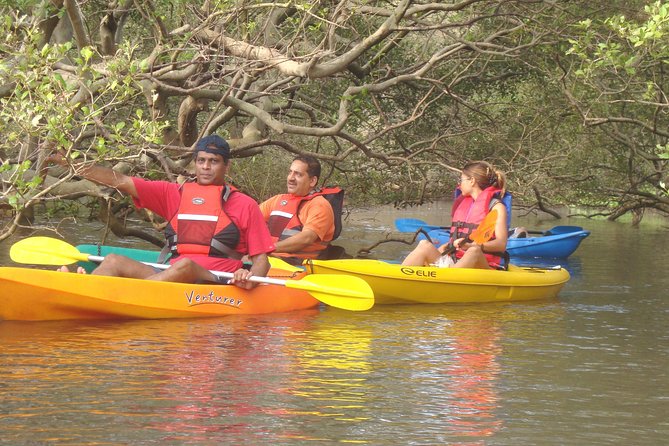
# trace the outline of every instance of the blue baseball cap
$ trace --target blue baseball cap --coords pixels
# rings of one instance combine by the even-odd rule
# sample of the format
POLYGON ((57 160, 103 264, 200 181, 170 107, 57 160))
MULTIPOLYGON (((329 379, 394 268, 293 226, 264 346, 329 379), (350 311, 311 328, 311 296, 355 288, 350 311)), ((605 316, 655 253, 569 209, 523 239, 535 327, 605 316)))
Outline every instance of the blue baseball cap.
POLYGON ((216 134, 212 134, 204 137, 197 141, 194 150, 194 155, 195 157, 200 150, 208 153, 220 155, 227 162, 230 158, 230 147, 226 140, 216 134))

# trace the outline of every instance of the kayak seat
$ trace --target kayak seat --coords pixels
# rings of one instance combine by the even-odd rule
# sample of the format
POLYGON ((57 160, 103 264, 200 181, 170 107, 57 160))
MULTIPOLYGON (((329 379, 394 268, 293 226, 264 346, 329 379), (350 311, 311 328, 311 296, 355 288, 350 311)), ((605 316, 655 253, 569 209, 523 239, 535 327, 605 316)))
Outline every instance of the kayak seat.
POLYGON ((509 234, 509 238, 527 238, 528 234, 527 230, 523 227, 517 227, 513 229, 513 231, 509 234))
POLYGON ((318 257, 319 260, 331 260, 345 258, 351 258, 351 256, 348 256, 344 248, 337 245, 329 244, 327 248, 320 253, 318 257))

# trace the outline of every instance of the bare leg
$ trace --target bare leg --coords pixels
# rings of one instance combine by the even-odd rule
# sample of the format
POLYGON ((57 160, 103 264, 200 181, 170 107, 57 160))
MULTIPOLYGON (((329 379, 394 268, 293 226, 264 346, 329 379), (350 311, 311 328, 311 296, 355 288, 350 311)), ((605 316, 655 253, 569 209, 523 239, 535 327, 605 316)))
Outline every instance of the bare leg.
MULTIPOLYGON (((191 260, 186 258, 180 259, 168 268, 157 273, 154 268, 150 266, 121 255, 113 254, 108 254, 99 266, 91 273, 95 275, 110 276, 174 282, 189 283, 194 283, 200 281, 209 281, 216 282, 218 277, 191 260)), ((68 267, 64 266, 57 271, 69 272, 68 267)), ((79 267, 77 272, 85 273, 84 269, 79 267)))
POLYGON ((92 274, 97 275, 144 279, 156 273, 155 272, 154 268, 124 256, 115 254, 108 254, 102 262, 99 267, 94 270, 92 274))
POLYGON ((423 266, 434 263, 438 259, 441 254, 434 245, 426 240, 421 240, 415 249, 410 253, 407 256, 402 263, 402 265, 409 266, 423 266))
POLYGON ((471 268, 486 269, 490 269, 488 262, 479 245, 474 245, 465 251, 464 256, 459 259, 453 267, 458 268, 471 268))
POLYGON ((183 258, 178 260, 167 269, 157 273, 154 271, 152 275, 145 277, 149 280, 164 281, 186 283, 194 283, 200 281, 217 281, 217 276, 216 276, 190 259, 186 258, 183 258))

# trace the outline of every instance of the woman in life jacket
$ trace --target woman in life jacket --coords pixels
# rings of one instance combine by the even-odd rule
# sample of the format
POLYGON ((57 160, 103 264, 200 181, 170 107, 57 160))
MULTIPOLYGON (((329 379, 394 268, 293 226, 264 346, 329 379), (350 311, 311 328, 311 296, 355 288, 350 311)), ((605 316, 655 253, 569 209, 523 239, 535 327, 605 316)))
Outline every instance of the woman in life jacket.
POLYGON ((499 254, 504 253, 508 237, 507 220, 507 210, 501 200, 505 192, 505 174, 484 161, 476 161, 468 164, 463 168, 458 182, 461 195, 454 201, 451 213, 452 219, 449 242, 456 248, 455 258, 445 254, 449 244, 444 244, 438 248, 425 239, 405 258, 402 264, 409 266, 425 266, 430 265, 442 267, 471 268, 489 269, 499 267, 501 260, 499 254), (492 209, 497 209, 497 216, 493 238, 481 245, 468 241, 467 237, 481 222, 492 209))

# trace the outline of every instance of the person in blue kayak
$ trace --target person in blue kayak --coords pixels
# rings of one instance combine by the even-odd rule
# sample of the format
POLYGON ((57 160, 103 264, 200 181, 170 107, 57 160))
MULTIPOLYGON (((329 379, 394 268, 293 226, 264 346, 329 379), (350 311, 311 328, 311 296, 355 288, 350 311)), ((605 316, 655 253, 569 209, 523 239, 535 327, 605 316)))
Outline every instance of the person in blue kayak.
MULTIPOLYGON (((208 135, 197 141, 194 148, 195 180, 181 185, 166 181, 151 181, 125 175, 106 167, 94 164, 76 166, 78 175, 97 183, 112 187, 125 194, 130 195, 137 207, 149 209, 167 221, 165 235, 171 252, 170 267, 164 270, 158 270, 150 266, 121 255, 109 254, 92 274, 164 281, 191 283, 220 281, 209 270, 232 272, 235 276, 229 282, 248 290, 257 284, 248 280, 249 276, 265 276, 271 267, 267 257, 275 247, 257 203, 253 199, 226 183, 225 177, 230 166, 230 148, 228 142, 218 135, 208 135), (252 263, 250 269, 244 268, 241 258, 246 255, 252 263)), ((69 165, 67 161, 61 154, 50 156, 49 161, 62 165, 69 165)), ((65 266, 60 271, 69 271, 65 266)))
POLYGON ((501 263, 500 255, 504 253, 508 237, 507 220, 507 209, 501 200, 505 193, 506 181, 505 174, 484 161, 475 161, 468 164, 462 169, 458 184, 461 193, 454 201, 451 212, 452 218, 449 243, 438 247, 426 240, 420 241, 418 245, 403 261, 401 265, 412 266, 429 266, 490 269, 499 267, 501 263), (497 215, 493 238, 483 244, 477 244, 468 240, 467 235, 474 231, 492 209, 497 209, 497 215), (448 252, 451 245, 456 249, 452 257, 448 252))

